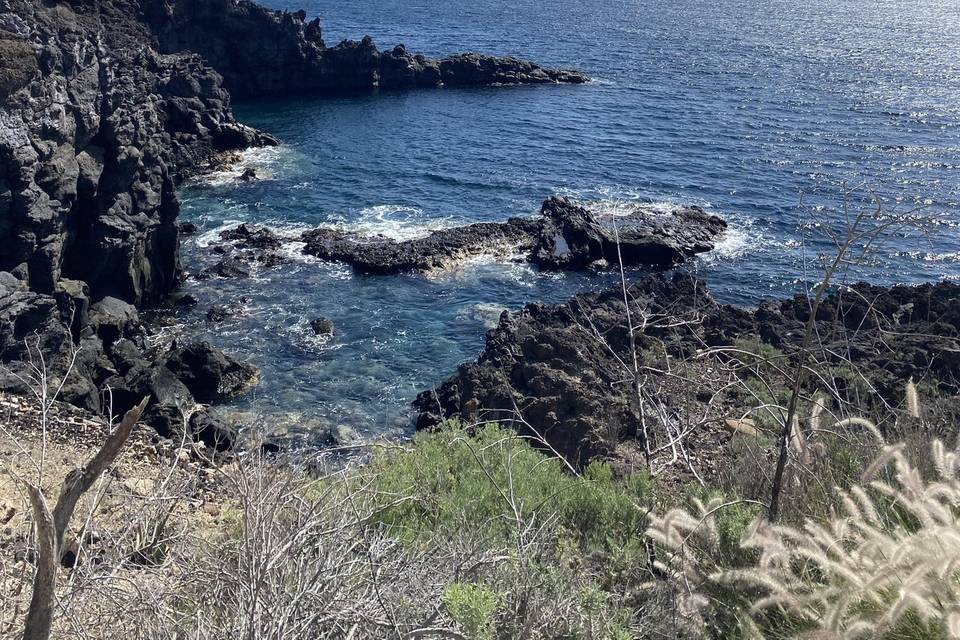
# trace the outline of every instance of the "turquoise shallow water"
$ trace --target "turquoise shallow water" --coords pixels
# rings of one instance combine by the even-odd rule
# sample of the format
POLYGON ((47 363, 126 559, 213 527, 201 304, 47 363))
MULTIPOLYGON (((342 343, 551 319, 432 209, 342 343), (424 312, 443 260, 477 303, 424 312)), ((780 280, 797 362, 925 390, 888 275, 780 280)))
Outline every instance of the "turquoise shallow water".
MULTIPOLYGON (((816 226, 839 223, 842 186, 863 184, 882 198, 888 212, 903 213, 918 208, 936 220, 931 233, 908 232, 889 237, 852 277, 887 283, 960 277, 960 7, 952 1, 814 0, 804 3, 759 0, 542 2, 480 0, 425 4, 365 0, 337 4, 268 0, 268 5, 321 15, 327 42, 370 34, 382 48, 404 41, 409 48, 434 55, 463 50, 515 54, 547 64, 582 68, 598 81, 587 86, 424 91, 312 100, 268 101, 237 105, 238 118, 282 138, 282 148, 249 153, 247 162, 273 175, 273 179, 241 184, 233 173, 218 175, 183 188, 184 218, 199 222, 207 233, 185 244, 186 266, 195 272, 211 260, 207 242, 222 226, 250 220, 288 230, 329 223, 405 237, 437 226, 534 213, 543 197, 557 192, 617 207, 626 201, 700 204, 729 219, 733 228, 718 251, 692 264, 722 300, 743 304, 794 291, 818 254, 828 249, 816 226)), ((262 366, 265 383, 236 406, 246 411, 295 411, 371 433, 407 428, 407 405, 416 392, 440 381, 481 349, 484 331, 502 310, 535 300, 560 301, 581 289, 601 286, 609 277, 540 274, 525 266, 489 262, 466 265, 442 276, 357 277, 342 265, 297 260, 283 267, 260 271, 253 280, 187 282, 202 304, 182 315, 178 331, 206 338, 262 366), (236 303, 245 295, 245 312, 218 326, 204 320, 211 304, 236 303), (336 339, 325 343, 312 336, 307 322, 318 315, 330 316, 340 330, 336 339)))

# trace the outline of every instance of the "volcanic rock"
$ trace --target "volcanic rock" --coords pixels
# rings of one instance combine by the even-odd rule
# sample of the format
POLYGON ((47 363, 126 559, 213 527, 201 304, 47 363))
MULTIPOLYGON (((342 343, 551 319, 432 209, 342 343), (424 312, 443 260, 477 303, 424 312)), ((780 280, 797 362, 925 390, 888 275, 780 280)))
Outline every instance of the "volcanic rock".
POLYGON ((257 382, 257 369, 251 365, 237 361, 219 350, 203 342, 197 342, 171 351, 165 358, 165 366, 177 376, 183 383, 198 402, 208 404, 220 401, 241 394, 257 382))
POLYGON ((220 237, 224 240, 229 241, 239 248, 244 248, 265 250, 276 249, 282 247, 282 241, 275 233, 264 227, 258 227, 246 224, 242 224, 234 229, 229 229, 221 232, 220 237))
POLYGON ((721 218, 707 213, 699 207, 676 207, 663 212, 641 204, 635 205, 629 212, 605 213, 595 211, 566 199, 553 197, 546 200, 541 208, 542 222, 531 260, 543 268, 583 268, 601 261, 606 264, 643 265, 666 268, 680 264, 696 254, 712 250, 717 239, 726 229, 726 224, 721 218))
POLYGON ((238 429, 223 419, 206 411, 197 411, 191 415, 189 422, 190 431, 196 440, 203 443, 217 451, 226 451, 232 449, 237 441, 238 429))
POLYGON ((224 78, 225 85, 236 97, 260 97, 268 95, 298 95, 431 87, 562 83, 581 84, 589 79, 579 71, 546 69, 528 61, 469 53, 436 60, 408 52, 403 44, 382 53, 368 36, 359 41, 345 40, 330 48, 323 40, 318 18, 307 22, 305 12, 272 11, 246 0, 144 0, 145 13, 164 53, 192 52, 201 54, 224 78))
POLYGON ((327 318, 321 317, 311 321, 310 326, 316 335, 326 335, 333 336, 335 329, 333 322, 327 318))
POLYGON ((235 257, 228 257, 219 261, 214 265, 202 271, 197 277, 200 279, 208 279, 213 277, 230 278, 247 278, 251 275, 243 263, 235 257))
POLYGON ((427 271, 443 268, 477 255, 530 250, 537 224, 531 220, 515 218, 505 223, 479 223, 461 227, 432 231, 426 237, 400 241, 382 235, 368 236, 338 229, 324 228, 304 232, 301 239, 306 243, 303 252, 322 259, 346 261, 361 272, 382 274, 409 271, 427 271))
MULTIPOLYGON (((799 351, 811 305, 806 297, 764 302, 754 311, 715 303, 702 282, 685 273, 668 278, 655 275, 635 284, 577 296, 561 305, 532 304, 517 312, 504 314, 497 328, 488 332, 485 348, 476 362, 462 364, 454 375, 436 389, 421 393, 415 401, 418 429, 431 429, 454 417, 469 425, 496 420, 558 452, 576 466, 591 460, 617 458, 626 445, 641 446, 644 418, 651 427, 666 415, 673 424, 681 424, 681 411, 692 406, 716 428, 708 432, 713 445, 731 437, 724 425, 729 415, 722 402, 727 384, 723 379, 711 387, 716 365, 701 355, 707 347, 728 347, 740 341, 779 349, 788 363, 799 351), (639 382, 660 405, 664 415, 639 405, 631 365, 635 353, 641 361, 639 382), (634 319, 646 318, 645 327, 629 327, 623 299, 629 299, 634 319), (683 376, 665 374, 683 362, 683 376), (660 360, 648 368, 645 358, 660 360)), ((960 393, 960 285, 946 282, 932 285, 883 287, 860 284, 830 294, 819 309, 816 326, 817 341, 807 363, 824 363, 827 378, 812 377, 811 397, 825 381, 861 410, 869 410, 871 399, 853 396, 843 372, 855 365, 858 377, 875 389, 873 397, 880 409, 900 404, 907 380, 923 381, 947 399, 960 393)))
POLYGON ((380 235, 370 236, 332 228, 323 228, 305 232, 301 238, 305 243, 304 253, 324 259, 345 261, 363 273, 394 273, 406 271, 427 271, 446 267, 470 257, 485 254, 526 254, 529 260, 544 269, 604 268, 621 263, 666 268, 680 264, 696 254, 711 250, 727 226, 723 220, 696 207, 678 207, 663 211, 640 204, 627 213, 614 216, 564 198, 549 198, 543 203, 540 219, 512 218, 504 223, 479 223, 466 226, 433 231, 426 237, 401 241, 380 235))

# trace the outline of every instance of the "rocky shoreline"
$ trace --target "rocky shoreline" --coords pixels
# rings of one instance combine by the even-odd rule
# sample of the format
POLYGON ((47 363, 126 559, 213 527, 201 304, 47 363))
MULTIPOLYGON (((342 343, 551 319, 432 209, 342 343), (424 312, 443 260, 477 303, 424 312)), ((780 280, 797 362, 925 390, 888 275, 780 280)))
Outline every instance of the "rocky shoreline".
MULTIPOLYGON (((672 276, 652 276, 634 284, 580 295, 561 305, 530 304, 519 312, 504 312, 497 327, 487 333, 486 347, 476 361, 467 363, 437 388, 422 392, 415 401, 418 429, 434 429, 453 417, 470 426, 496 420, 541 441, 579 467, 596 458, 616 460, 625 465, 640 464, 644 431, 664 433, 668 427, 697 428, 691 439, 701 468, 723 463, 717 450, 729 442, 741 413, 761 402, 748 386, 752 376, 769 389, 786 388, 790 366, 799 352, 810 307, 807 297, 764 301, 753 311, 715 302, 703 281, 680 272, 672 276), (773 359, 760 370, 753 352, 773 359)), ((804 394, 807 399, 823 391, 838 404, 835 411, 842 416, 846 402, 860 410, 902 407, 906 385, 910 380, 927 390, 928 414, 946 416, 947 431, 954 429, 951 416, 960 418, 960 285, 945 282, 918 286, 879 287, 861 283, 831 293, 819 310, 809 367, 819 367, 804 394)))
MULTIPOLYGON (((402 45, 382 53, 368 38, 327 47, 317 21, 308 22, 304 13, 270 11, 246 0, 73 0, 52 5, 36 0, 0 0, 0 362, 0 391, 28 392, 42 354, 47 386, 60 389, 59 398, 93 412, 120 414, 148 395, 153 401, 144 419, 164 438, 186 427, 196 439, 219 449, 233 445, 237 429, 206 409, 255 386, 257 370, 204 343, 172 344, 142 322, 140 312, 164 302, 185 276, 179 258, 179 236, 191 230, 178 223, 177 183, 234 150, 278 144, 274 138, 236 122, 231 112, 231 95, 247 98, 399 89, 586 82, 580 71, 549 69, 518 59, 464 53, 437 60, 410 53, 402 45)), ((705 451, 729 440, 728 412, 748 399, 729 394, 716 360, 701 359, 698 354, 746 341, 794 358, 809 302, 803 298, 763 303, 752 312, 715 303, 701 281, 679 274, 579 296, 562 305, 535 304, 502 317, 477 362, 464 364, 451 379, 416 398, 417 429, 433 429, 451 417, 471 424, 497 418, 538 437, 577 466, 597 457, 628 462, 638 456, 644 420, 681 423, 686 412, 699 412, 705 451), (658 392, 653 405, 635 391, 640 378, 658 392), (682 381, 670 369, 678 361, 687 369, 682 381)), ((542 269, 606 269, 620 264, 669 269, 713 248, 727 227, 724 221, 696 207, 608 214, 563 198, 548 198, 538 217, 444 229, 407 242, 324 227, 297 236, 308 256, 346 262, 362 273, 430 272, 483 254, 516 255, 542 269)), ((832 294, 816 322, 821 361, 842 369, 854 362, 866 371, 869 396, 893 404, 907 381, 916 377, 947 397, 960 389, 960 290, 945 283, 912 288, 860 285, 832 294)), ((222 261, 199 277, 244 277, 248 264, 278 265, 283 240, 265 228, 244 226, 222 233, 222 261)), ((849 377, 830 380, 840 395, 856 385, 849 377)), ((315 332, 333 334, 333 326, 317 318, 315 332)), ((211 309, 212 320, 230 311, 211 309)))
POLYGON ((305 12, 281 12, 269 10, 247 0, 150 0, 143 3, 146 19, 156 37, 159 50, 165 53, 189 52, 199 54, 223 76, 226 89, 236 98, 257 98, 282 95, 319 95, 373 90, 559 83, 582 84, 589 78, 577 70, 545 68, 529 61, 470 53, 452 55, 438 60, 409 52, 402 44, 388 51, 380 51, 368 36, 358 41, 345 40, 330 48, 323 40, 319 18, 307 22, 305 12))
POLYGON ((0 247, 0 389, 26 393, 31 361, 43 356, 49 385, 57 386, 69 371, 60 398, 95 412, 121 413, 141 394, 155 400, 145 418, 163 435, 192 413, 198 438, 220 438, 231 430, 194 409, 244 391, 255 381, 256 372, 208 345, 161 345, 140 320, 138 311, 161 303, 183 278, 179 247, 177 183, 228 151, 277 144, 274 138, 236 122, 231 112, 231 96, 302 95, 424 87, 586 82, 586 76, 576 71, 547 69, 523 60, 465 53, 434 61, 400 47, 381 53, 368 38, 326 47, 317 20, 307 23, 305 14, 267 10, 247 0, 73 0, 52 4, 35 0, 0 0, 0 247))

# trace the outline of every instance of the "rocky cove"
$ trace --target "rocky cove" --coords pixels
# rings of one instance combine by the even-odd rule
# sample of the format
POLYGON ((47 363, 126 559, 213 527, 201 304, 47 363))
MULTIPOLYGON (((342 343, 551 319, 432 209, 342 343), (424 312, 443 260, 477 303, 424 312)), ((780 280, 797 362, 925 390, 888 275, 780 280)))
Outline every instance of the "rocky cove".
POLYGON ((248 390, 257 377, 254 370, 204 343, 185 346, 151 344, 150 332, 141 322, 137 310, 158 305, 182 279, 179 244, 177 184, 226 150, 275 145, 276 139, 234 121, 229 95, 314 94, 397 88, 586 82, 579 72, 550 70, 522 60, 467 54, 436 60, 408 53, 402 46, 381 54, 369 39, 326 47, 317 21, 306 23, 304 13, 272 12, 250 2, 138 1, 45 3, 14 0, 0 5, 0 43, 3 47, 0 125, 0 275, 0 357, 5 362, 3 388, 26 393, 30 362, 42 361, 64 400, 93 411, 125 412, 144 394, 154 399, 146 420, 167 437, 187 415, 199 437, 211 420, 192 408, 248 390))
MULTIPOLYGON (((579 71, 547 69, 523 60, 469 53, 434 59, 398 47, 381 53, 369 38, 327 46, 317 20, 309 21, 303 12, 275 12, 250 2, 136 1, 38 3, 8 0, 1 8, 4 55, 0 191, 0 272, 0 357, 9 364, 3 388, 24 393, 25 363, 43 353, 55 377, 72 368, 61 398, 95 412, 123 412, 145 394, 154 400, 145 419, 163 437, 174 435, 186 416, 193 435, 213 446, 230 447, 237 429, 208 406, 250 391, 258 383, 256 369, 201 341, 172 342, 139 319, 142 311, 191 304, 187 297, 170 297, 185 276, 181 260, 178 185, 229 151, 277 145, 277 138, 239 123, 232 114, 231 98, 291 97, 476 86, 584 84, 588 77, 579 71)), ((651 351, 648 375, 659 381, 653 342, 664 341, 662 358, 688 358, 699 349, 752 339, 789 352, 802 306, 798 300, 771 303, 751 312, 715 303, 701 281, 666 278, 629 285, 630 302, 621 306, 623 287, 578 296, 565 305, 537 305, 501 316, 477 362, 463 365, 450 380, 416 397, 417 428, 433 428, 452 416, 470 423, 494 418, 541 435, 576 466, 596 457, 627 461, 636 456, 641 408, 628 387, 618 387, 627 350, 639 348, 623 332, 623 314, 635 303, 641 316, 695 316, 697 329, 678 336, 674 329, 640 338, 640 349, 651 351)), ((712 249, 723 236, 727 223, 696 205, 607 216, 584 202, 552 197, 543 203, 539 217, 447 227, 419 238, 400 240, 334 227, 317 227, 283 239, 264 227, 242 225, 221 235, 210 249, 219 255, 215 264, 191 277, 242 280, 253 268, 280 268, 289 257, 278 250, 293 239, 306 257, 347 263, 359 274, 395 275, 441 271, 486 254, 530 264, 539 271, 568 270, 617 275, 619 265, 668 270, 712 249)), ((913 364, 879 386, 889 398, 903 381, 936 366, 935 382, 947 392, 955 388, 956 291, 947 284, 933 289, 937 312, 914 315, 928 289, 870 290, 898 319, 911 329, 929 323, 935 345, 923 343, 905 359, 913 364), (936 346, 943 356, 925 363, 923 354, 936 346)), ((894 365, 884 348, 903 354, 896 341, 880 341, 889 329, 879 321, 863 328, 864 353, 878 359, 878 373, 894 365)), ((723 421, 737 399, 712 402, 704 443, 723 444, 730 437, 723 421)), ((864 326, 865 312, 854 322, 840 295, 822 333, 864 326)), ((686 388, 696 405, 719 389, 686 388)), ((223 305, 206 313, 214 325, 232 312, 223 305)), ((333 335, 338 329, 314 317, 318 334, 333 335)))
POLYGON ((958 637, 960 535, 960 129, 960 11, 941 0, 778 3, 633 0, 451 0, 441 3, 351 0, 0 0, 0 637, 21 640, 244 640, 765 638, 923 640, 958 637))

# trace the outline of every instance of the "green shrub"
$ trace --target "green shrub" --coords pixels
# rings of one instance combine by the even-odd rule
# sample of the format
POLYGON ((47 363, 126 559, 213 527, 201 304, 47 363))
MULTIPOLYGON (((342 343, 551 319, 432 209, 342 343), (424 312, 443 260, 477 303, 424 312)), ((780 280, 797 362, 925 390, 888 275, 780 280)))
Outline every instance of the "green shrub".
POLYGON ((488 640, 492 637, 493 618, 500 598, 496 593, 480 585, 458 583, 454 583, 447 586, 442 597, 442 601, 448 612, 471 640, 488 640))
POLYGON ((583 552, 616 552, 638 539, 645 525, 642 504, 649 497, 650 483, 645 475, 635 475, 623 481, 616 478, 606 463, 591 463, 580 478, 571 474, 560 460, 547 457, 513 432, 494 425, 482 426, 472 437, 454 424, 438 432, 417 434, 412 449, 388 451, 376 456, 370 466, 374 488, 383 495, 385 503, 405 497, 410 498, 384 509, 380 517, 401 539, 414 540, 425 533, 482 529, 495 538, 514 540, 523 533, 524 523, 534 522, 553 530, 556 536, 574 541, 583 552))

